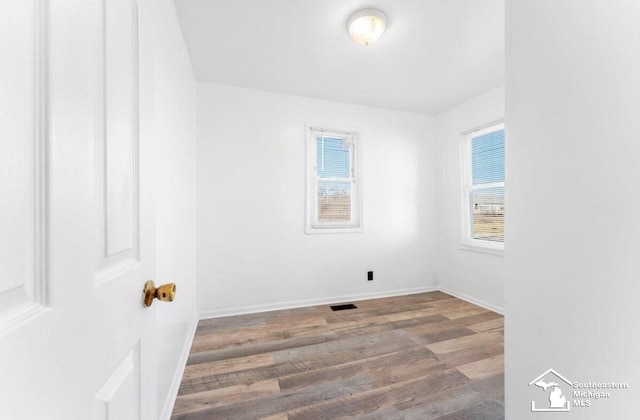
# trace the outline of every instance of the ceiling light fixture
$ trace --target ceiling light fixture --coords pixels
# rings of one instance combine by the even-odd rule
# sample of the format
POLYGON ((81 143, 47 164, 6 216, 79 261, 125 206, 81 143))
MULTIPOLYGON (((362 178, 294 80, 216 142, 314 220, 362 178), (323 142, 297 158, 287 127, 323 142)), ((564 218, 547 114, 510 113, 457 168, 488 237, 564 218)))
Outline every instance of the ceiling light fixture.
POLYGON ((353 40, 358 43, 366 46, 376 41, 382 34, 386 28, 388 20, 386 14, 377 9, 363 9, 354 13, 349 19, 347 23, 348 30, 353 40))

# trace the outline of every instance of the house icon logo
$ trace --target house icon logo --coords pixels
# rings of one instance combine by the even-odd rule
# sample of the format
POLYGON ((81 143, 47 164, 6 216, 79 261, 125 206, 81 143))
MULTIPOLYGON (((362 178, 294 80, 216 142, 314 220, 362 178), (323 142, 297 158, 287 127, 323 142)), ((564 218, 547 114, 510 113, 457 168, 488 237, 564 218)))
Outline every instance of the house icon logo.
POLYGON ((566 412, 570 411, 570 402, 565 396, 562 389, 567 385, 571 388, 573 383, 552 368, 551 368, 537 377, 530 382, 529 386, 535 386, 539 388, 547 395, 546 399, 546 403, 538 402, 538 407, 536 407, 536 401, 531 401, 531 411, 536 412, 552 412, 557 411, 562 412, 566 412))

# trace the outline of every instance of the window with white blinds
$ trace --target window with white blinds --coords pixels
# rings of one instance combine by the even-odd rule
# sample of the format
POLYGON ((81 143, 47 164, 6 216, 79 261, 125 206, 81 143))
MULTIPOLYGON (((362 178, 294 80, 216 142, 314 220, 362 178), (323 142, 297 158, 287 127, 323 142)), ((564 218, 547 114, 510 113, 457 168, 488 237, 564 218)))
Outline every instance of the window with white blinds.
POLYGON ((361 228, 360 219, 360 195, 358 170, 359 166, 359 134, 353 131, 331 130, 313 126, 308 126, 307 146, 308 154, 307 162, 308 170, 307 209, 307 233, 323 232, 356 231, 361 228))
POLYGON ((505 184, 505 145, 504 124, 497 124, 482 130, 474 132, 466 136, 464 145, 465 151, 465 188, 464 192, 465 218, 465 242, 469 245, 498 249, 504 249, 505 184))

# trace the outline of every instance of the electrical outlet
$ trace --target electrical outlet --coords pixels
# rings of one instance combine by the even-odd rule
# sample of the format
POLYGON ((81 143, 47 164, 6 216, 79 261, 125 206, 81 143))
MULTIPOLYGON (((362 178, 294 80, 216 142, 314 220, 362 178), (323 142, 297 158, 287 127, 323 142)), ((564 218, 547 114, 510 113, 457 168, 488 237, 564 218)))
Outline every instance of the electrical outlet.
POLYGON ((367 280, 369 281, 373 281, 373 271, 368 271, 367 276, 367 280))

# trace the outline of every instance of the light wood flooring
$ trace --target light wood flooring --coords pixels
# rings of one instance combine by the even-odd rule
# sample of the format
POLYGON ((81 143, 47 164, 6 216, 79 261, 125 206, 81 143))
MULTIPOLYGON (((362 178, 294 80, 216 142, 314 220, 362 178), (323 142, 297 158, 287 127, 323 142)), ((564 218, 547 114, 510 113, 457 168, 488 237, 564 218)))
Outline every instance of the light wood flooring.
POLYGON ((363 419, 490 419, 504 419, 503 345, 503 316, 439 292, 428 293, 356 302, 357 309, 332 312, 328 305, 206 320, 200 320, 171 420, 232 419, 256 419, 279 420, 356 418, 363 419))

